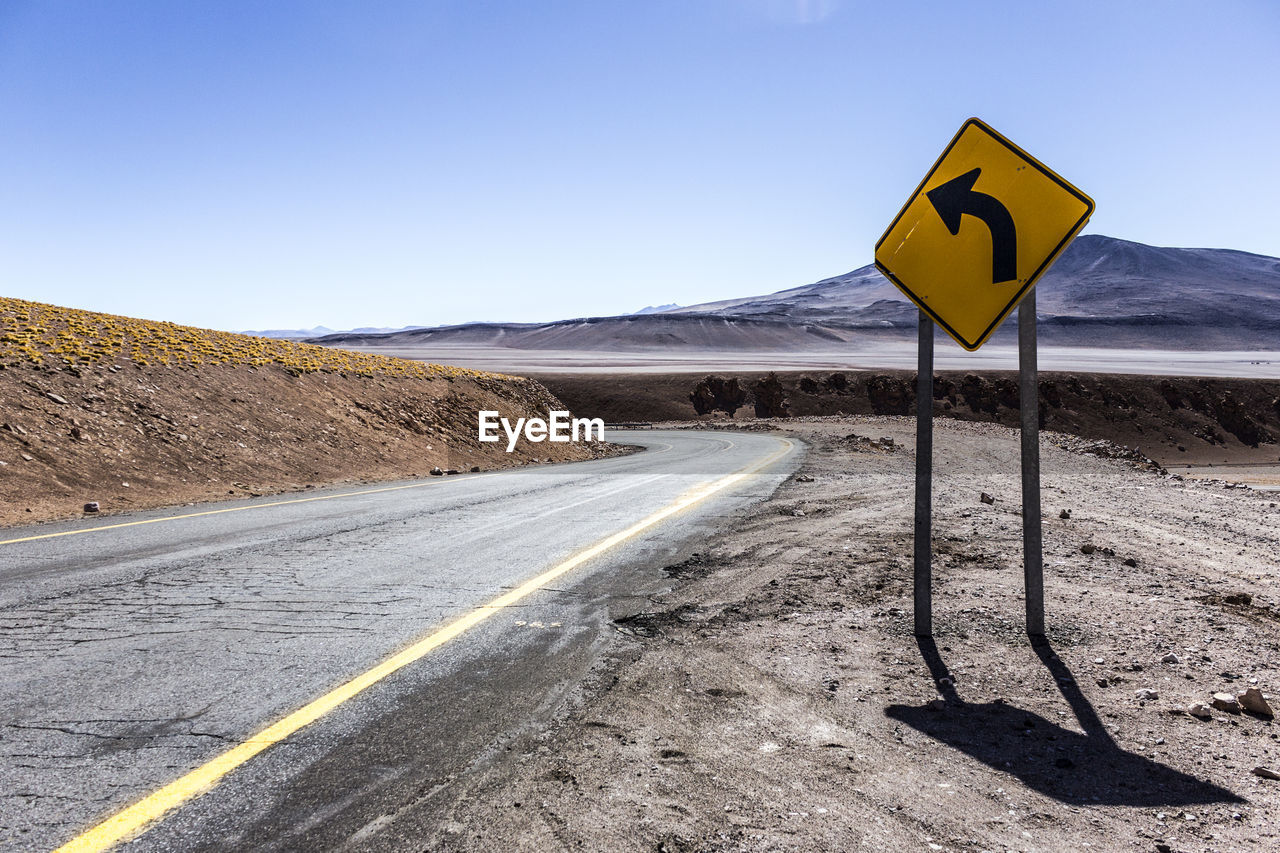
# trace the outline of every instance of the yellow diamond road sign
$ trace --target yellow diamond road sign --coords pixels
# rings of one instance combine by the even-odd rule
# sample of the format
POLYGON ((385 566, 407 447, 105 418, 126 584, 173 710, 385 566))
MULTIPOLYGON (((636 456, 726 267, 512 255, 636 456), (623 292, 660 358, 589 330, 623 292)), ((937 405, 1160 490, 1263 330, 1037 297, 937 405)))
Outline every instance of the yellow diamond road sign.
POLYGON ((1094 210, 1093 200, 980 120, 972 117, 962 127, 875 246, 875 266, 967 350, 977 350, 1082 228, 1094 210))

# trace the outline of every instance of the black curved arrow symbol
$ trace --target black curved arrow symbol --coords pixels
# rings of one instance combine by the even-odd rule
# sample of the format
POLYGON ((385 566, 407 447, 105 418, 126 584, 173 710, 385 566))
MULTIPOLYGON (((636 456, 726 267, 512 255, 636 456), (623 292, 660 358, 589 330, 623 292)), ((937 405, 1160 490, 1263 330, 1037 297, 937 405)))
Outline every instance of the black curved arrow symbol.
POLYGON ((972 189, 981 172, 980 166, 929 191, 927 195, 949 232, 954 236, 959 232, 962 215, 966 214, 979 218, 989 227, 992 243, 992 284, 1017 279, 1016 248, 1017 244, 1014 220, 1005 206, 993 196, 972 189))

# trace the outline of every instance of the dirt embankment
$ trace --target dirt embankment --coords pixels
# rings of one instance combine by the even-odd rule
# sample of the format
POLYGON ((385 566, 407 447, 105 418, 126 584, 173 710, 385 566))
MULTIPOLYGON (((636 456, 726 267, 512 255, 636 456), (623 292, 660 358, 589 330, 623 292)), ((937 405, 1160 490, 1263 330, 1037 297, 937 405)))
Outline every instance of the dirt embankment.
MULTIPOLYGON (((1042 373, 1040 377, 1040 417, 1043 428, 1135 447, 1165 465, 1235 462, 1276 462, 1280 455, 1280 381, 1268 380, 1134 376, 1110 374, 1042 373)), ((909 415, 915 410, 915 373, 902 371, 877 372, 806 372, 784 373, 620 375, 608 376, 542 374, 538 379, 576 412, 612 422, 828 415, 909 415)), ((1019 394, 1016 372, 940 372, 934 384, 934 416, 1017 425, 1019 418, 1019 394)))
POLYGON ((1189 706, 1256 688, 1280 711, 1280 590, 1276 576, 1280 515, 1273 495, 1178 479, 1132 462, 1071 451, 1080 442, 1049 433, 1044 446, 1044 551, 1048 644, 1034 647, 1024 634, 1017 432, 999 425, 940 420, 935 431, 934 639, 919 642, 912 634, 912 418, 773 422, 811 447, 803 468, 756 512, 665 571, 671 585, 642 612, 616 613, 614 654, 559 725, 508 744, 499 763, 458 784, 426 849, 706 851, 1204 851, 1277 849, 1280 837, 1280 752, 1277 724, 1265 714, 1189 706))
POLYGON ((14 300, 1 300, 0 319, 0 526, 78 516, 87 502, 98 502, 102 513, 310 488, 322 484, 418 477, 438 470, 488 469, 528 463, 588 458, 601 451, 596 446, 522 442, 508 455, 504 445, 477 441, 477 412, 497 409, 506 418, 541 416, 562 405, 537 381, 65 309, 14 300))

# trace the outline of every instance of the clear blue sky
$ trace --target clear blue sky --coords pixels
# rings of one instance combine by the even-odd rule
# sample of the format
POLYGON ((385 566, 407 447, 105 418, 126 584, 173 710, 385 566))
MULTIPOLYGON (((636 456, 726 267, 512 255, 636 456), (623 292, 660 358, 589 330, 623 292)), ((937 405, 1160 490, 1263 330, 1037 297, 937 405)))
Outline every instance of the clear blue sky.
POLYGON ((986 120, 1096 198, 1098 210, 1087 230, 1159 245, 1227 247, 1280 256, 1280 2, 929 2, 829 0, 457 0, 433 2, 326 2, 322 0, 3 0, 0 4, 0 294, 226 329, 455 323, 474 319, 537 320, 620 313, 658 302, 694 303, 797 286, 870 263, 874 242, 961 122, 972 114, 986 120))

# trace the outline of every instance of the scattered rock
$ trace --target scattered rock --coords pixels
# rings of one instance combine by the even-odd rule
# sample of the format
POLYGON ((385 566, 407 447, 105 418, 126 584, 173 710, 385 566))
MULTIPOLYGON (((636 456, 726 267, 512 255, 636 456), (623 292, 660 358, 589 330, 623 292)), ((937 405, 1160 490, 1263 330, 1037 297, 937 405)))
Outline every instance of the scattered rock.
POLYGON ((1127 558, 1123 561, 1123 565, 1130 567, 1137 567, 1137 560, 1131 557, 1127 558))
POLYGON ((993 505, 995 502, 995 498, 991 495, 985 492, 980 493, 980 501, 985 504, 993 505))
POLYGON ((1096 547, 1090 543, 1082 544, 1080 549, 1082 553, 1087 555, 1092 554, 1096 551, 1096 547))
POLYGON ((68 401, 64 397, 52 392, 46 392, 47 397, 54 402, 60 405, 68 405, 68 401))
POLYGON ((1252 601, 1251 593, 1239 593, 1229 594, 1223 597, 1223 603, 1231 605, 1250 605, 1252 601))
POLYGON ((1165 655, 1161 658, 1162 663, 1173 664, 1179 664, 1181 661, 1179 657, 1176 653, 1170 652, 1165 655))
POLYGON ((814 481, 814 478, 812 476, 801 474, 794 478, 796 482, 801 482, 805 483, 814 481))
POLYGON ((1240 704, 1234 695, 1227 693, 1214 693, 1211 703, 1213 707, 1226 712, 1233 713, 1240 713, 1240 704))
POLYGON ((96 513, 100 511, 100 506, 99 502, 94 501, 85 503, 82 510, 86 513, 96 513))
POLYGON ((791 511, 791 515, 794 517, 802 517, 806 515, 803 510, 796 508, 791 511))
MULTIPOLYGON (((1135 468, 1154 472, 1162 475, 1168 473, 1162 466, 1142 454, 1141 449, 1125 447, 1106 440, 1090 440, 1074 436, 1062 435, 1051 439, 1059 448, 1087 456, 1118 459, 1128 462, 1135 468)), ((1224 443, 1218 435, 1213 443, 1224 443)))
POLYGON ((1261 691, 1255 687, 1251 687, 1236 695, 1238 703, 1244 710, 1269 718, 1274 718, 1274 712, 1261 691))
POLYGON ((481 470, 480 466, 473 466, 469 469, 471 473, 477 473, 481 471, 481 470))
POLYGON ((449 475, 456 475, 461 473, 460 469, 455 469, 451 468, 444 471, 444 474, 449 475))
POLYGON ((444 472, 441 468, 437 467, 433 467, 430 471, 430 475, 435 476, 443 476, 444 472))
POLYGON ((1140 701, 1152 701, 1158 699, 1158 694, 1155 690, 1149 689, 1141 689, 1135 692, 1135 698, 1140 701))
POLYGON ((1259 766, 1252 769, 1252 774, 1261 778, 1278 781, 1280 781, 1280 772, 1265 767, 1259 766))
POLYGON ((1071 518, 1071 511, 1067 509, 1060 510, 1059 518, 1065 520, 1071 518))
POLYGON ((928 704, 929 709, 933 711, 941 711, 945 709, 946 703, 944 699, 939 697, 930 701, 928 704))
POLYGON ((1189 715, 1202 719, 1211 719, 1212 713, 1208 705, 1201 702, 1192 702, 1186 709, 1189 715))

